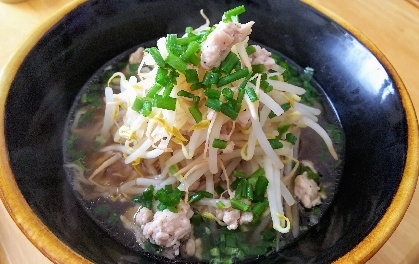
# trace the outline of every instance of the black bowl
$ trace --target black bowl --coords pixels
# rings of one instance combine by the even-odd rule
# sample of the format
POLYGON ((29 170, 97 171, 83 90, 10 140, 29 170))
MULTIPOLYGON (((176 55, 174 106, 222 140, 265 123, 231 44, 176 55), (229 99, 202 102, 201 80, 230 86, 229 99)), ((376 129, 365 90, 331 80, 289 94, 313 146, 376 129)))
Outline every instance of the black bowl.
POLYGON ((62 141, 66 118, 77 94, 86 81, 105 63, 128 49, 171 32, 180 33, 187 26, 198 26, 203 22, 198 10, 203 9, 213 23, 218 21, 224 11, 241 4, 246 6, 247 11, 240 19, 255 21, 251 38, 281 53, 302 67, 309 66, 316 69, 315 78, 331 101, 340 119, 344 131, 346 144, 344 165, 339 188, 331 205, 318 224, 306 234, 280 251, 259 260, 264 263, 290 262, 294 263, 363 262, 369 259, 384 243, 395 229, 407 208, 416 184, 418 168, 418 135, 416 117, 406 90, 397 74, 380 52, 358 32, 339 19, 299 1, 162 1, 74 1, 41 26, 18 51, 6 67, 1 77, 2 123, 0 127, 5 135, 0 144, 8 151, 1 158, 2 173, 0 184, 1 197, 16 223, 28 237, 47 257, 56 262, 147 263, 160 262, 151 256, 138 254, 116 242, 89 218, 76 199, 63 171, 62 141))

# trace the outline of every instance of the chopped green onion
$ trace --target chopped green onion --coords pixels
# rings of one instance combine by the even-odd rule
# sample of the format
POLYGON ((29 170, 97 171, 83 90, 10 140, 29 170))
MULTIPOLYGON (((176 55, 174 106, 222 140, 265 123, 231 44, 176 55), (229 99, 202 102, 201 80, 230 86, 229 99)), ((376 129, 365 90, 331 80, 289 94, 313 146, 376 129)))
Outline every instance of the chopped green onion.
POLYGON ((289 103, 285 103, 281 105, 280 105, 283 110, 286 111, 290 109, 291 108, 291 104, 288 102, 289 103))
POLYGON ((230 186, 230 187, 232 190, 236 190, 237 186, 239 185, 242 180, 241 178, 237 178, 230 186))
POLYGON ((226 148, 228 143, 227 141, 216 138, 215 138, 212 144, 212 146, 213 148, 224 149, 226 148))
POLYGON ((286 136, 285 140, 290 143, 294 145, 296 142, 297 138, 294 134, 290 133, 288 133, 284 136, 286 136))
POLYGON ((253 185, 255 185, 258 178, 262 176, 265 176, 265 172, 263 168, 260 168, 255 171, 249 176, 248 181, 253 185))
POLYGON ((233 120, 237 120, 236 119, 238 115, 238 111, 230 105, 227 103, 223 103, 221 106, 221 107, 220 111, 225 115, 233 120))
POLYGON ((192 33, 194 29, 192 29, 194 28, 189 26, 185 28, 185 33, 192 33))
POLYGON ((151 210, 152 209, 152 205, 154 194, 154 187, 153 185, 149 185, 146 189, 141 195, 137 195, 132 198, 131 201, 136 203, 140 203, 142 207, 145 207, 151 210))
POLYGON ((198 75, 197 71, 194 69, 187 69, 186 71, 185 69, 185 73, 186 81, 189 83, 195 83, 199 82, 198 75))
POLYGON ((174 164, 170 166, 169 167, 168 169, 170 173, 171 174, 173 175, 178 172, 178 169, 176 165, 174 164))
POLYGON ((190 204, 192 204, 206 197, 207 198, 213 198, 213 195, 210 193, 206 191, 200 190, 190 196, 189 201, 190 204))
POLYGON ((204 93, 208 98, 215 99, 219 100, 221 93, 221 91, 211 88, 206 88, 204 93))
POLYGON ((202 114, 199 109, 197 105, 193 104, 195 105, 193 105, 187 109, 189 109, 189 111, 194 119, 196 123, 198 123, 202 121, 202 114))
MULTIPOLYGON (((193 41, 189 43, 185 52, 179 57, 183 60, 187 62, 191 62, 191 58, 197 53, 200 48, 200 44, 197 41, 193 41)), ((198 37, 199 39, 199 36, 198 37)))
POLYGON ((238 170, 233 170, 232 175, 237 178, 246 178, 246 174, 244 172, 236 171, 238 170))
POLYGON ((234 198, 230 200, 230 201, 232 208, 242 211, 248 211, 249 209, 249 205, 248 205, 242 201, 234 198))
POLYGON ((157 93, 164 87, 157 83, 155 83, 146 94, 146 97, 150 98, 154 98, 157 93))
POLYGON ((223 104, 222 102, 216 99, 211 98, 207 98, 205 105, 207 106, 207 107, 219 112, 220 110, 221 112, 221 108, 223 104))
POLYGON ((175 69, 180 72, 184 74, 185 74, 187 67, 187 66, 186 62, 185 62, 177 56, 172 53, 169 52, 169 53, 166 59, 166 63, 168 64, 175 69))
POLYGON ((217 194, 220 195, 225 191, 219 184, 216 188, 215 186, 215 189, 214 189, 217 194))
POLYGON ((156 47, 150 47, 152 48, 148 48, 144 50, 149 53, 153 58, 156 63, 159 67, 163 67, 165 66, 165 62, 159 51, 156 47))
POLYGON ((195 95, 189 92, 184 90, 180 90, 177 94, 177 95, 182 97, 191 98, 191 99, 195 97, 195 95))
POLYGON ((177 99, 172 97, 164 97, 160 95, 156 94, 154 98, 154 106, 160 108, 174 111, 176 108, 176 103, 177 99))
POLYGON ((234 93, 231 89, 226 87, 227 88, 223 88, 221 92, 224 97, 229 100, 233 98, 234 94, 234 93))
POLYGON ((245 8, 244 5, 241 5, 225 12, 224 13, 222 17, 222 21, 226 23, 229 22, 238 22, 238 15, 239 15, 245 12, 245 8))
POLYGON ((138 112, 142 109, 144 103, 144 99, 137 96, 135 99, 131 108, 135 111, 138 112))
POLYGON ((245 189, 247 188, 247 184, 248 184, 247 180, 243 179, 238 183, 238 184, 235 190, 235 198, 237 199, 246 198, 245 196, 246 192, 245 189))
MULTIPOLYGON (((176 34, 168 34, 166 38, 166 47, 170 54, 171 53, 172 53, 178 56, 179 56, 183 53, 186 48, 186 47, 183 46, 178 44, 177 45, 178 39, 176 34)), ((172 64, 171 66, 173 67, 172 64)))
POLYGON ((158 68, 155 79, 157 83, 163 86, 165 86, 169 84, 170 83, 169 74, 168 70, 165 68, 158 68))
POLYGON ((268 93, 273 90, 273 86, 269 84, 266 80, 261 80, 260 84, 260 88, 266 93, 268 93))
POLYGON ((245 198, 251 201, 254 199, 254 194, 253 187, 247 180, 246 182, 246 187, 244 191, 245 191, 245 198))
POLYGON ((218 88, 219 87, 223 86, 240 79, 245 77, 249 74, 249 70, 247 68, 243 68, 231 74, 225 76, 220 79, 219 80, 217 84, 218 88))
POLYGON ((173 85, 170 85, 166 86, 166 87, 163 92, 163 97, 166 98, 170 96, 170 94, 174 87, 173 85))
POLYGON ((193 92, 194 91, 202 88, 205 86, 200 82, 196 82, 198 83, 193 83, 190 88, 193 92))
POLYGON ((151 101, 147 100, 145 101, 144 102, 143 106, 141 110, 141 114, 146 117, 150 115, 152 111, 152 107, 153 103, 151 101))
POLYGON ((283 135, 287 132, 291 125, 292 124, 284 123, 280 123, 277 129, 277 130, 279 133, 280 134, 276 137, 281 138, 282 138, 283 135))
POLYGON ((226 207, 224 203, 220 201, 217 201, 216 204, 219 209, 224 209, 226 207))
POLYGON ((270 144, 273 149, 278 149, 283 147, 283 144, 277 139, 268 139, 268 140, 270 144))
POLYGON ((265 70, 265 65, 263 64, 255 64, 257 65, 252 65, 252 72, 255 73, 263 73, 265 70))
POLYGON ((279 76, 277 75, 273 75, 269 77, 270 80, 274 80, 278 81, 279 80, 279 76))
POLYGON ((221 62, 220 67, 221 71, 225 73, 230 74, 231 72, 239 62, 239 58, 238 57, 235 53, 231 52, 229 52, 225 59, 221 62))
POLYGON ((211 71, 207 71, 204 76, 203 81, 202 80, 203 85, 207 86, 213 84, 217 84, 218 81, 220 76, 220 73, 211 71))
POLYGON ((263 177, 262 175, 258 177, 255 184, 254 195, 254 201, 256 201, 257 202, 262 200, 265 196, 266 191, 269 183, 268 179, 264 176, 263 177))
POLYGON ((178 38, 175 40, 176 44, 184 46, 185 45, 187 45, 193 42, 195 42, 201 38, 199 35, 191 34, 190 34, 186 37, 178 38))
POLYGON ((243 88, 241 89, 239 89, 238 92, 237 100, 236 111, 240 111, 242 103, 245 93, 245 89, 243 88))
POLYGON ((252 87, 249 87, 245 88, 245 91, 249 98, 251 102, 254 102, 258 100, 258 98, 255 91, 252 87))
POLYGON ((251 45, 250 45, 246 47, 246 53, 249 55, 254 54, 252 53, 256 52, 256 50, 255 46, 251 45))
POLYGON ((256 217, 261 217, 267 208, 269 204, 267 199, 265 198, 264 197, 263 201, 259 202, 254 204, 251 210, 256 217))
POLYGON ((272 110, 271 110, 268 116, 269 119, 271 119, 277 116, 276 115, 272 110))

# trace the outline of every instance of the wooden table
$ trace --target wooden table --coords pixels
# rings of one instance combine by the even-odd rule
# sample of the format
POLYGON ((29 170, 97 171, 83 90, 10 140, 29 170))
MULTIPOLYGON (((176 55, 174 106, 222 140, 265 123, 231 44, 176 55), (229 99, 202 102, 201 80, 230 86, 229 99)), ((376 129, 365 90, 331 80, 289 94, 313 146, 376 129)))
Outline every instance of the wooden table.
MULTIPOLYGON (((371 39, 385 55, 393 65, 403 80, 411 96, 415 109, 419 110, 419 5, 414 5, 405 0, 353 0, 349 1, 325 0, 310 0, 320 4, 345 19, 371 39)), ((30 0, 16 4, 8 4, 0 3, 0 69, 4 67, 7 60, 21 41, 25 39, 29 32, 56 10, 72 0, 30 0)), ((419 192, 416 192, 403 220, 389 240, 368 263, 372 264, 385 263, 419 263, 419 192)), ((0 205, 0 263, 41 264, 51 262, 31 244, 15 225, 1 202, 0 205)), ((414 2, 419 0, 409 0, 414 2)))

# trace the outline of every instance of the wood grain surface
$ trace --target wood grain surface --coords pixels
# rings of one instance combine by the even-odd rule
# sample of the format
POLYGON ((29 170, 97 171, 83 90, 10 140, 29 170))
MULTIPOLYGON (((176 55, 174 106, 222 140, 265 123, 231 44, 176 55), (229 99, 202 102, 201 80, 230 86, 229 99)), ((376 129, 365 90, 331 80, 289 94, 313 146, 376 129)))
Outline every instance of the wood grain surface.
MULTIPOLYGON (((353 0, 349 1, 337 0, 310 0, 330 10, 347 21, 358 29, 380 49, 396 69, 407 88, 417 113, 419 109, 419 19, 419 5, 415 5, 419 0, 353 0)), ((0 54, 0 69, 2 69, 18 44, 22 42, 33 29, 55 11, 72 0, 29 0, 24 2, 13 4, 0 3, 0 54)), ((419 192, 416 192, 402 222, 388 241, 368 263, 372 264, 391 263, 419 263, 419 192)), ((39 264, 52 263, 31 244, 21 232, 8 214, 3 204, 0 201, 0 263, 39 264)))

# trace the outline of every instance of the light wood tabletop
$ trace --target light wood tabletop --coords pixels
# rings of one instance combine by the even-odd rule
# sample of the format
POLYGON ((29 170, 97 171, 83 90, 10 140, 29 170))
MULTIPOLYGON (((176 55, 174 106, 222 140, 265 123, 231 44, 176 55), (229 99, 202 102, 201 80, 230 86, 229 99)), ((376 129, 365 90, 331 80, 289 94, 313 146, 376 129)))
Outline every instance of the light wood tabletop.
MULTIPOLYGON (((381 50, 397 71, 404 83, 412 99, 414 106, 418 114, 419 108, 419 8, 418 0, 353 0, 349 1, 329 0, 310 0, 330 10, 347 21, 359 30, 381 50)), ((4 67, 6 62, 18 45, 26 38, 30 31, 58 9, 72 0, 30 0, 15 4, 0 3, 0 54, 0 70, 4 67)), ((419 191, 417 191, 401 223, 388 241, 368 263, 372 264, 385 263, 419 263, 419 191)), ((6 211, 4 206, 0 201, 0 263, 40 264, 45 263, 51 263, 42 253, 32 245, 20 231, 6 211)))

